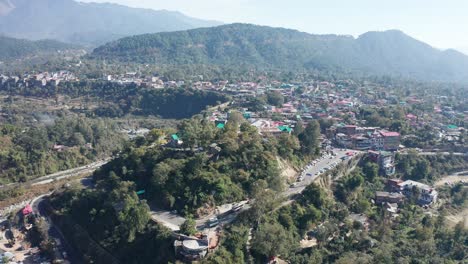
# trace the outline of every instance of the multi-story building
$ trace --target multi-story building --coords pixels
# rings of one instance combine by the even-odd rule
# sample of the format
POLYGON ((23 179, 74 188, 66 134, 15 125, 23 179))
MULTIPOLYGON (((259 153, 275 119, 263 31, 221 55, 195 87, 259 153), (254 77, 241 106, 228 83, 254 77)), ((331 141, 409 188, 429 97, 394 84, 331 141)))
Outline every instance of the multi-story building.
POLYGON ((392 179, 387 182, 387 188, 394 192, 399 192, 403 194, 408 197, 416 198, 418 203, 425 205, 432 204, 436 202, 438 197, 438 193, 435 189, 428 185, 418 182, 410 180, 403 181, 396 179, 392 179), (417 197, 413 196, 417 195, 417 197))
POLYGON ((381 152, 373 151, 368 151, 368 156, 372 161, 376 162, 379 166, 380 173, 381 173, 387 176, 392 175, 395 173, 395 157, 394 153, 386 151, 379 151, 381 152))
POLYGON ((438 193, 435 189, 425 184, 410 180, 408 180, 402 183, 401 182, 402 190, 403 194, 407 196, 412 196, 417 194, 419 196, 415 198, 417 198, 419 203, 424 204, 431 204, 436 202, 437 201, 438 193))
POLYGON ((380 134, 382 135, 383 139, 383 150, 385 150, 390 151, 390 150, 394 151, 398 150, 400 143, 400 134, 397 132, 387 132, 381 131, 380 134))
POLYGON ((374 150, 397 151, 400 145, 400 134, 397 132, 391 132, 384 130, 378 130, 378 128, 372 127, 359 127, 352 125, 345 125, 341 124, 334 127, 327 129, 326 134, 329 138, 333 139, 339 146, 361 150, 367 150, 371 149, 374 150))

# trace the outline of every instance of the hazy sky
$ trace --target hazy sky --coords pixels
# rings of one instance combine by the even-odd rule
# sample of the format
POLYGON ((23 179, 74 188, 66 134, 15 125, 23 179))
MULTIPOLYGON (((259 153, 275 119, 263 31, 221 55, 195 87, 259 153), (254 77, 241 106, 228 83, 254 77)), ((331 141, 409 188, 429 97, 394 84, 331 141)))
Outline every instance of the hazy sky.
POLYGON ((357 36, 367 31, 376 30, 399 29, 412 36, 439 48, 468 48, 468 0, 462 0, 81 0, 85 2, 113 2, 135 7, 142 7, 156 9, 176 10, 197 18, 218 20, 226 23, 237 22, 242 22, 291 28, 311 33, 324 34, 328 33, 352 35, 357 36))

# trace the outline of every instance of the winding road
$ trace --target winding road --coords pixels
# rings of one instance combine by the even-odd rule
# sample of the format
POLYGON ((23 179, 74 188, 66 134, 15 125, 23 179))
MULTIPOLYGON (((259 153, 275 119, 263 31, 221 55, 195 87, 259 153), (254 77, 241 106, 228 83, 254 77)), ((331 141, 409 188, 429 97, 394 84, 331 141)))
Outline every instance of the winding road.
MULTIPOLYGON (((325 168, 329 168, 333 163, 338 164, 343 162, 342 158, 347 157, 346 153, 353 152, 354 155, 359 151, 349 150, 344 150, 334 149, 336 156, 326 156, 316 161, 315 165, 311 164, 305 167, 304 171, 302 172, 303 180, 298 182, 293 186, 289 186, 286 190, 281 193, 282 197, 289 198, 288 203, 293 200, 293 196, 300 193, 309 185, 316 180, 323 173, 325 173, 325 168)), ((207 230, 207 223, 209 219, 216 216, 222 226, 233 221, 239 213, 249 209, 250 205, 246 203, 248 201, 243 201, 244 206, 239 211, 235 212, 231 211, 233 204, 225 204, 218 207, 218 213, 206 216, 202 218, 196 219, 196 225, 199 230, 207 230)), ((152 208, 150 213, 153 220, 160 223, 173 231, 178 231, 181 225, 184 223, 186 219, 174 212, 152 208)))

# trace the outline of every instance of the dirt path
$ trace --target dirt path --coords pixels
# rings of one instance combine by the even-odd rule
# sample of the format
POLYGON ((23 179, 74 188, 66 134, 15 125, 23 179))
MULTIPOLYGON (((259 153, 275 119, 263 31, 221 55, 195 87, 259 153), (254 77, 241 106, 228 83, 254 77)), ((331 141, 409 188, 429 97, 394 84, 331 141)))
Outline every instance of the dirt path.
POLYGON ((459 182, 463 182, 468 183, 468 171, 462 171, 444 177, 435 183, 435 186, 440 186, 448 184, 454 184, 459 182))
POLYGON ((465 208, 465 209, 456 214, 450 214, 446 216, 447 221, 447 225, 452 228, 461 221, 465 222, 464 223, 465 228, 468 229, 468 208, 465 208))

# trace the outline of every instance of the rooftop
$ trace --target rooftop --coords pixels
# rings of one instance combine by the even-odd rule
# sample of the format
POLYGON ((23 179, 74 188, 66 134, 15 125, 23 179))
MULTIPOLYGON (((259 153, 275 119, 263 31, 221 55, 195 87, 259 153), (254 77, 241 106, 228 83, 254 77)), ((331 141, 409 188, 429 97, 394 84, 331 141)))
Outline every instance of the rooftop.
POLYGON ((208 244, 201 240, 191 239, 186 240, 182 241, 182 244, 185 249, 192 251, 204 250, 208 248, 208 244))
POLYGON ((397 132, 380 132, 382 136, 387 137, 397 137, 401 135, 397 132))

